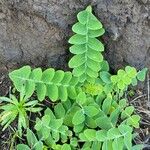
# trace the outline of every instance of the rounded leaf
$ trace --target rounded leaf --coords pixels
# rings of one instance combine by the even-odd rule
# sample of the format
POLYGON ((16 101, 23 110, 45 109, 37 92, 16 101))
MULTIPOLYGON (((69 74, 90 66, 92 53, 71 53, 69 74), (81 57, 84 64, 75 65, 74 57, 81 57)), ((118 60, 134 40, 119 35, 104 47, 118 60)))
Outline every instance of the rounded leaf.
POLYGON ((84 115, 82 110, 78 110, 73 117, 72 122, 74 125, 78 125, 84 122, 85 120, 85 115, 84 115))
POLYGON ((107 84, 111 83, 111 74, 109 72, 103 71, 101 73, 100 71, 100 76, 103 82, 107 83, 107 84))
POLYGON ((95 141, 96 139, 96 130, 92 129, 86 129, 84 132, 85 137, 90 141, 95 141))
POLYGON ((48 68, 50 69, 47 69, 43 72, 42 77, 41 81, 42 79, 42 81, 48 83, 46 82, 50 82, 53 78, 55 74, 55 70, 52 68, 48 68))
POLYGON ((81 105, 85 103, 86 101, 86 94, 84 92, 80 92, 77 97, 76 99, 77 103, 79 103, 81 105))
POLYGON ((100 63, 101 69, 101 71, 109 71, 109 65, 107 61, 105 60, 104 60, 100 63))
POLYGON ((85 114, 89 116, 90 117, 92 117, 98 114, 99 112, 99 110, 94 106, 84 106, 84 108, 85 114))
POLYGON ((17 150, 30 150, 30 149, 27 145, 23 144, 18 144, 17 146, 17 150))
POLYGON ((63 147, 62 145, 61 150, 71 150, 71 148, 69 144, 63 144, 63 147))
POLYGON ((90 30, 88 31, 89 37, 93 38, 96 37, 102 36, 105 32, 104 28, 100 28, 102 29, 94 30, 90 30))
POLYGON ((81 24, 85 25, 87 23, 88 13, 85 9, 84 11, 79 12, 77 15, 78 20, 81 24))
POLYGON ((70 50, 71 53, 76 54, 82 54, 86 52, 86 45, 84 44, 80 45, 75 45, 71 46, 69 50, 70 50))
POLYGON ((86 36, 77 34, 74 35, 70 38, 68 42, 71 44, 79 44, 77 45, 81 44, 85 44, 86 42, 86 36))
POLYGON ((140 81, 144 81, 146 76, 147 70, 149 69, 146 68, 142 69, 142 70, 138 72, 137 77, 138 80, 140 81))
POLYGON ((73 32, 74 32, 81 35, 86 35, 88 30, 87 31, 86 25, 84 25, 79 22, 75 23, 77 24, 74 24, 72 28, 73 32))
POLYGON ((100 21, 91 13, 89 13, 89 19, 87 23, 87 27, 92 30, 97 30, 102 28, 102 25, 100 21))
POLYGON ((64 117, 66 112, 62 104, 60 103, 59 103, 54 107, 54 111, 57 118, 59 119, 64 117))
POLYGON ((59 100, 58 99, 58 87, 56 85, 52 84, 53 85, 47 85, 47 94, 49 98, 53 101, 59 100))
POLYGON ((84 54, 81 54, 73 56, 69 62, 69 67, 72 68, 78 67, 83 64, 85 63, 86 59, 85 60, 85 55, 84 54))
POLYGON ((56 71, 54 76, 51 82, 55 83, 53 84, 59 83, 63 80, 64 76, 64 71, 60 70, 59 70, 57 71, 56 71))
POLYGON ((59 86, 58 91, 59 95, 59 99, 63 100, 61 101, 66 101, 68 97, 67 87, 63 86, 59 86))
POLYGON ((100 52, 104 51, 104 46, 103 45, 98 39, 94 38, 89 38, 88 45, 90 48, 96 51, 100 51, 100 52))

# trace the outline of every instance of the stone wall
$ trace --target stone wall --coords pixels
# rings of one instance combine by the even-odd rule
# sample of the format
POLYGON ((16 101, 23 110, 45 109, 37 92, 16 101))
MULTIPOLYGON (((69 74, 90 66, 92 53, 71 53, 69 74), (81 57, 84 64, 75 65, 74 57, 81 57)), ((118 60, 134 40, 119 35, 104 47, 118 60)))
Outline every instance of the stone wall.
POLYGON ((0 0, 0 68, 6 67, 7 69, 27 64, 38 66, 52 66, 58 68, 66 68, 69 56, 68 51, 69 45, 67 41, 72 34, 71 27, 76 21, 76 14, 90 4, 93 6, 93 12, 101 21, 106 29, 106 33, 102 38, 102 40, 105 45, 105 56, 114 71, 124 66, 129 64, 136 67, 139 69, 146 66, 150 68, 150 15, 149 17, 150 9, 150 0, 0 0))

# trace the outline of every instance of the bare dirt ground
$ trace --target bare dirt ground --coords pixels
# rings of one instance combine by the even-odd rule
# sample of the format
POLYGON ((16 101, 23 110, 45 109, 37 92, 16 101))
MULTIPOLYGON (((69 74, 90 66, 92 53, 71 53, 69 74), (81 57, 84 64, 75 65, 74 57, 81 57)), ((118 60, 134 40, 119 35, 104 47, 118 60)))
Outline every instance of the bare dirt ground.
POLYGON ((147 83, 145 87, 145 91, 137 90, 136 89, 136 93, 134 97, 130 98, 130 104, 134 106, 137 114, 139 114, 141 118, 140 124, 140 128, 135 131, 139 134, 135 139, 134 142, 137 144, 144 144, 144 150, 150 150, 150 79, 148 75, 147 77, 147 83))

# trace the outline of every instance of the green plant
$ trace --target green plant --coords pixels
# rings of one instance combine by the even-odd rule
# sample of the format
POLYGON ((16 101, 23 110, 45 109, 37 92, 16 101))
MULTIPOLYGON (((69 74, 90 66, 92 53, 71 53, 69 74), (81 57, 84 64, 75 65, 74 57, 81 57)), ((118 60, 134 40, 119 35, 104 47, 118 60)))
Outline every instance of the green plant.
MULTIPOLYGON (((63 125, 63 118, 56 118, 52 111, 50 109, 46 109, 44 116, 40 119, 37 118, 35 128, 38 133, 39 137, 40 135, 42 139, 45 140, 46 144, 50 146, 50 147, 54 145, 54 144, 60 140, 61 141, 64 143, 67 142, 68 136, 71 136, 69 130, 67 126, 63 125)), ((59 113, 61 113, 60 111, 59 113)))
MULTIPOLYGON (((18 149, 16 150, 48 150, 48 146, 44 145, 44 142, 42 141, 43 137, 42 138, 38 140, 38 139, 34 133, 28 128, 27 127, 27 132, 26 136, 27 144, 18 144, 16 148, 18 149)), ((62 144, 64 145, 59 145, 55 146, 54 150, 55 149, 60 150, 60 149, 63 150, 71 150, 71 146, 70 148, 69 144, 62 144)), ((46 142, 47 143, 49 143, 47 144, 51 143, 52 140, 50 136, 49 137, 46 142)), ((46 130, 43 132, 46 133, 47 136, 47 133, 50 133, 45 131, 48 131, 46 130)), ((44 124, 45 122, 48 123, 46 122, 48 121, 44 120, 44 124)), ((46 127, 47 124, 44 126, 46 127)), ((53 127, 55 125, 54 123, 53 127)), ((63 130, 62 132, 64 132, 63 130)))
POLYGON ((25 92, 26 97, 31 97, 35 90, 36 91, 38 99, 41 101, 44 100, 45 96, 47 96, 53 101, 57 101, 55 100, 61 99, 62 101, 66 101, 68 97, 72 98, 76 97, 76 91, 79 89, 75 87, 78 83, 78 78, 72 76, 71 72, 65 72, 61 70, 56 71, 52 68, 46 69, 46 70, 42 72, 41 68, 37 68, 33 70, 32 71, 30 66, 25 66, 18 70, 16 70, 14 71, 9 74, 10 79, 12 80, 16 88, 20 93, 22 88, 26 91, 25 92))
POLYGON ((32 150, 30 149, 35 150, 41 150, 45 147, 44 146, 42 141, 37 139, 36 135, 28 128, 27 129, 27 133, 26 138, 27 136, 27 141, 28 145, 24 144, 18 144, 17 146, 17 150, 32 150))
POLYGON ((94 82, 94 79, 98 77, 98 73, 101 69, 101 66, 103 61, 103 57, 101 53, 103 50, 104 52, 104 47, 102 43, 98 40, 95 38, 104 34, 104 29, 102 28, 102 24, 98 20, 92 13, 92 11, 91 7, 87 7, 87 9, 78 13, 77 17, 79 22, 78 22, 74 25, 73 25, 72 29, 76 34, 72 36, 69 40, 69 43, 74 45, 70 47, 70 52, 76 55, 74 56, 73 56, 69 62, 69 67, 72 68, 73 68, 73 75, 79 77, 79 81, 82 82, 86 81, 90 82, 94 82))
MULTIPOLYGON (((138 72, 134 67, 127 66, 124 70, 122 69, 118 70, 117 75, 113 75, 109 73, 109 66, 107 61, 103 60, 102 52, 104 51, 104 45, 96 38, 104 34, 104 30, 101 23, 98 20, 92 13, 92 8, 90 6, 77 14, 78 22, 71 29, 76 33, 69 40, 69 44, 74 44, 70 48, 70 52, 74 54, 74 55, 69 62, 69 67, 73 68, 73 72, 65 72, 60 70, 56 71, 52 68, 47 69, 43 72, 40 67, 32 70, 30 66, 25 66, 17 70, 12 71, 9 76, 18 92, 21 92, 22 88, 25 92, 25 97, 30 98, 35 91, 38 99, 42 102, 46 98, 50 99, 52 104, 50 108, 46 108, 44 114, 41 118, 37 118, 34 128, 37 136, 43 144, 45 149, 64 150, 78 149, 85 150, 121 150, 128 149, 126 150, 141 149, 139 145, 133 146, 132 141, 134 137, 134 128, 138 128, 139 126, 140 117, 134 113, 134 107, 129 105, 124 96, 125 91, 127 91, 129 85, 137 85, 137 80, 144 81, 147 70, 146 68, 138 72)), ((28 141, 28 150, 31 145, 28 141)), ((33 145, 38 142, 36 139, 33 145)), ((29 129, 27 132, 31 132, 29 129)))
POLYGON ((18 119, 18 130, 21 136, 22 134, 22 127, 26 129, 28 126, 29 122, 27 112, 38 112, 42 110, 42 108, 40 107, 34 107, 39 103, 37 102, 39 101, 35 100, 30 101, 30 99, 28 99, 21 93, 20 92, 20 96, 19 101, 14 95, 10 95, 10 98, 4 97, 0 97, 0 110, 2 110, 1 114, 0 115, 0 121, 2 126, 4 126, 3 128, 3 132, 17 117, 18 119), (3 103, 4 102, 6 103, 3 103))

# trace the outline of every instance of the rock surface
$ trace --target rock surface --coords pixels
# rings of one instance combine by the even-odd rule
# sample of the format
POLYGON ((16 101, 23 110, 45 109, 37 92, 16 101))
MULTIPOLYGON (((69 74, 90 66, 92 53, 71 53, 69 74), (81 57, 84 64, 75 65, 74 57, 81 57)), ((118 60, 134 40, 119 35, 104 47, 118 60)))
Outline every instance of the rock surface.
POLYGON ((149 17, 150 9, 150 0, 0 0, 0 68, 4 66, 10 68, 28 64, 36 66, 53 66, 57 68, 66 68, 69 56, 68 51, 69 45, 67 41, 72 34, 71 27, 76 21, 76 14, 90 4, 93 6, 93 11, 103 24, 106 30, 106 32, 102 39, 106 47, 105 54, 106 59, 110 62, 111 68, 115 71, 119 68, 129 64, 136 67, 139 69, 145 67, 145 66, 150 68, 150 15, 149 17))

